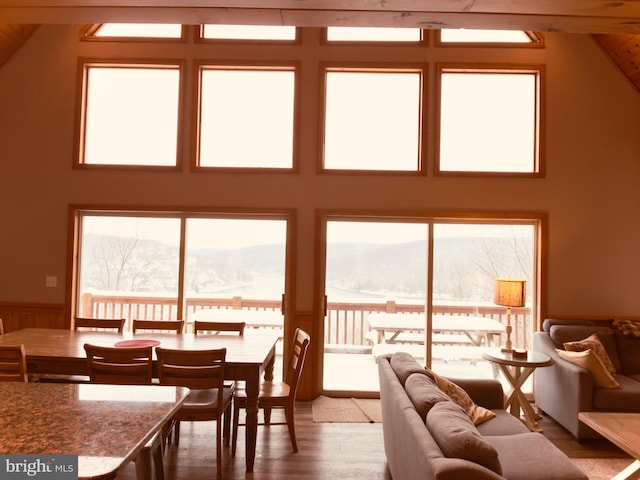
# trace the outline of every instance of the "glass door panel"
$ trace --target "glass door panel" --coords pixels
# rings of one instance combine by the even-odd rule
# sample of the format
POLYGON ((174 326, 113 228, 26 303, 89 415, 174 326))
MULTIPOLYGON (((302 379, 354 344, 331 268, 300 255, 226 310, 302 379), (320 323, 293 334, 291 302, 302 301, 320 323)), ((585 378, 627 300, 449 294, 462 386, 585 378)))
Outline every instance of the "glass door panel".
POLYGON ((188 331, 192 328, 193 320, 226 321, 245 321, 248 329, 262 329, 277 330, 282 337, 283 326, 282 299, 285 288, 286 220, 247 219, 189 218, 186 224, 185 308, 188 331))
POLYGON ((454 377, 495 377, 498 371, 479 357, 486 348, 499 348, 505 344, 506 307, 494 304, 494 279, 501 277, 525 279, 527 289, 527 301, 524 307, 512 309, 510 321, 513 326, 512 340, 515 348, 531 348, 534 317, 532 310, 533 289, 534 285, 535 227, 530 224, 455 224, 435 223, 433 245, 432 316, 432 369, 444 375, 454 377))
MULTIPOLYGON (((378 391, 377 368, 374 355, 383 349, 402 346, 390 338, 378 339, 379 331, 371 328, 368 319, 370 315, 407 315, 424 313, 426 301, 427 243, 427 225, 423 223, 410 223, 367 221, 329 221, 327 225, 326 244, 326 270, 325 289, 327 306, 324 327, 324 370, 323 387, 325 391, 378 391)), ((418 342, 424 347, 423 337, 418 342)))
POLYGON ((179 263, 180 219, 166 218, 96 215, 81 215, 81 228, 77 316, 96 318, 123 318, 127 320, 125 329, 130 329, 133 318, 144 319, 168 320, 177 318, 179 263))

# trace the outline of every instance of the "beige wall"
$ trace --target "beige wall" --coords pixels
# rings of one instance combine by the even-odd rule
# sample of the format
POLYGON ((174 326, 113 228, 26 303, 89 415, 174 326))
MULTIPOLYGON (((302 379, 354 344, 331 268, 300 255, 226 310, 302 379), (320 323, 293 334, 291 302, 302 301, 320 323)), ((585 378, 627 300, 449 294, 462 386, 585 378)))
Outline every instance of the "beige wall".
MULTIPOLYGON (((557 314, 640 315, 639 275, 640 265, 640 95, 587 35, 546 34, 547 49, 509 54, 513 62, 547 63, 547 110, 546 179, 437 178, 432 175, 416 178, 316 174, 317 124, 317 99, 313 94, 318 76, 316 62, 318 50, 313 41, 296 49, 305 51, 300 173, 292 175, 223 174, 197 174, 189 172, 187 164, 181 173, 88 172, 72 169, 77 57, 101 54, 136 56, 152 47, 140 45, 124 53, 120 47, 80 43, 77 26, 42 26, 0 71, 0 200, 1 236, 0 301, 64 303, 67 256, 67 210, 69 203, 120 205, 295 207, 298 213, 296 311, 305 312, 312 310, 314 269, 314 217, 316 209, 333 208, 381 210, 531 211, 548 213, 549 223, 545 311, 557 314), (58 276, 58 288, 45 288, 46 275, 58 276)), ((201 46, 193 46, 193 57, 225 57, 243 51, 244 46, 205 54, 201 46)), ((431 49, 428 60, 458 60, 459 52, 431 49)), ((168 59, 178 55, 170 44, 155 54, 168 59)), ((478 51, 478 61, 492 61, 494 53, 478 51)), ((307 41, 319 37, 319 30, 304 31, 307 41)))

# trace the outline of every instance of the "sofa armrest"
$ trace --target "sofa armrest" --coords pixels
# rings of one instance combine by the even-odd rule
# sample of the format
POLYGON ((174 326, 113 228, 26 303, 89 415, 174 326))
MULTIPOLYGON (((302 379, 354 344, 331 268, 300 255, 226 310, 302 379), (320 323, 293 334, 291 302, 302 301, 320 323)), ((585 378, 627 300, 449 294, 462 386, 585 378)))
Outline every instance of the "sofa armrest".
POLYGON ((578 412, 593 410, 594 381, 592 376, 587 370, 564 359, 557 354, 555 345, 549 335, 544 332, 534 332, 533 345, 534 350, 548 355, 555 362, 550 366, 536 369, 534 376, 534 392, 536 405, 543 411, 553 418, 575 436, 580 438, 580 433, 587 428, 578 421, 578 412))
POLYGON ((502 386, 499 381, 494 379, 478 378, 448 378, 453 382, 464 389, 469 395, 475 403, 488 409, 504 409, 504 394, 502 386))

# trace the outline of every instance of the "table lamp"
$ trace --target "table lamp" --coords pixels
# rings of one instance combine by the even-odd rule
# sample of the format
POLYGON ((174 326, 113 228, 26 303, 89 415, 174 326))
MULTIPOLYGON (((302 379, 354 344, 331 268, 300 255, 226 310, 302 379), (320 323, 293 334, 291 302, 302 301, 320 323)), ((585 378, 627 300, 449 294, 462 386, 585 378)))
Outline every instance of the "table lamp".
POLYGON ((512 307, 521 307, 525 305, 526 295, 526 281, 521 279, 501 278, 495 279, 494 294, 494 302, 495 304, 507 307, 506 343, 504 347, 500 350, 503 352, 513 352, 511 337, 512 329, 510 319, 512 307))

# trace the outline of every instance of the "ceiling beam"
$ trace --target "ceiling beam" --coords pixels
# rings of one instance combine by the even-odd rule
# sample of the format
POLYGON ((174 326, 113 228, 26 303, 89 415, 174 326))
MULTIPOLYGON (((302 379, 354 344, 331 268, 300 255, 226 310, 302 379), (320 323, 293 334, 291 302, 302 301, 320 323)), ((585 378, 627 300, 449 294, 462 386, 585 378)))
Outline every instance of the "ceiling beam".
POLYGON ((292 25, 305 27, 356 26, 416 27, 429 29, 460 28, 513 29, 578 33, 611 33, 640 34, 640 0, 613 1, 603 0, 338 0, 0 0, 0 23, 45 24, 76 24, 114 22, 162 22, 190 24, 213 23, 292 25))

